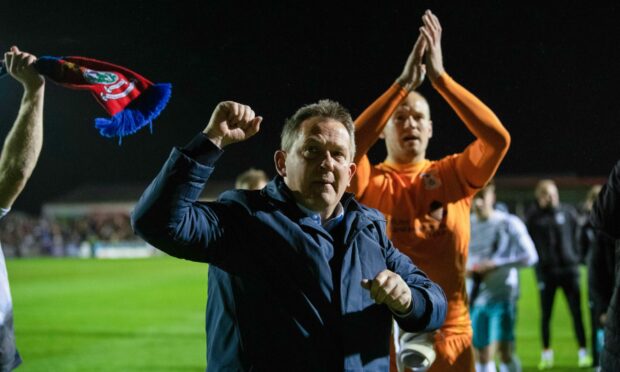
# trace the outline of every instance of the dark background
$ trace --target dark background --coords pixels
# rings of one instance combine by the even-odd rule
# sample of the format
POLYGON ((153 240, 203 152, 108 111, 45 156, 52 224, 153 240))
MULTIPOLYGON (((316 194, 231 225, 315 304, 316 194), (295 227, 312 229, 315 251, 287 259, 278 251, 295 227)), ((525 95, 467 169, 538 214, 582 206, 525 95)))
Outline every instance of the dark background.
MULTIPOLYGON (((351 3, 310 1, 262 2, 211 1, 13 1, 4 1, 0 10, 0 48, 5 50, 14 44, 37 55, 82 55, 124 65, 157 82, 173 83, 173 96, 166 110, 154 123, 153 135, 147 129, 124 139, 120 147, 117 140, 100 137, 93 124, 93 118, 106 114, 89 94, 47 84, 45 107, 45 140, 40 160, 29 184, 14 208, 36 212, 41 205, 83 184, 147 184, 157 172, 173 146, 183 145, 205 126, 216 102, 232 99, 249 105, 264 118, 261 133, 247 142, 228 147, 212 178, 228 181, 252 165, 274 175, 272 157, 278 145, 281 125, 299 106, 325 98, 335 99, 348 107, 354 117, 388 87, 399 74, 418 33, 422 12, 429 7, 438 15, 443 27, 444 64, 449 74, 491 107, 512 134, 512 146, 498 173, 502 175, 543 175, 606 176, 618 157, 620 107, 618 100, 620 33, 619 8, 614 2, 572 1, 555 2, 375 1, 351 3)), ((473 138, 446 104, 427 82, 420 90, 429 98, 435 131, 428 155, 431 159, 462 150, 473 138)), ((14 80, 7 78, 0 80, 0 138, 4 138, 17 113, 22 90, 14 80)), ((381 145, 371 151, 371 159, 379 162, 385 155, 381 145)))

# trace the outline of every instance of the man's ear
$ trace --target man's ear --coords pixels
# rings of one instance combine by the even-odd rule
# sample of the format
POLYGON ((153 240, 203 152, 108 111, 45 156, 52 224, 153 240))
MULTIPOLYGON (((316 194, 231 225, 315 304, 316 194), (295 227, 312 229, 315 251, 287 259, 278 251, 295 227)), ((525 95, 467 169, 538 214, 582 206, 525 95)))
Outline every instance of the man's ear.
POLYGON ((392 123, 393 118, 391 116, 388 120, 387 124, 385 125, 383 129, 379 135, 379 138, 385 140, 386 137, 385 132, 387 127, 393 124, 392 123))
MULTIPOLYGON (((385 126, 384 128, 379 135, 380 140, 381 139, 385 139, 385 126)), ((389 121, 388 124, 389 126, 389 121)), ((391 120, 390 118, 389 120, 391 120)))
POLYGON ((429 138, 432 138, 433 134, 433 124, 432 120, 429 120, 429 138))
POLYGON ((277 172, 280 176, 285 177, 286 177, 286 152, 282 150, 277 150, 274 155, 274 161, 277 172))
POLYGON ((350 171, 348 186, 350 186, 351 181, 353 178, 355 174, 357 169, 356 164, 357 163, 351 162, 349 166, 349 173, 350 171))

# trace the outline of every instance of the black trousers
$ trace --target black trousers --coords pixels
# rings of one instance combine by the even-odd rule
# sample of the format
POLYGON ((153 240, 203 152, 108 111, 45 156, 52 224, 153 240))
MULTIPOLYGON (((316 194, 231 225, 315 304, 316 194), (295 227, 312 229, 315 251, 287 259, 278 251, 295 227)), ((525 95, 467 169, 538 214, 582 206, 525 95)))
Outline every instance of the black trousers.
POLYGON ((536 268, 542 314, 541 329, 544 348, 550 348, 550 324, 555 296, 557 289, 561 288, 566 296, 573 322, 575 332, 579 347, 586 347, 586 339, 582 317, 581 304, 581 297, 579 284, 580 276, 579 270, 576 265, 575 267, 563 268, 543 269, 539 267, 536 268))

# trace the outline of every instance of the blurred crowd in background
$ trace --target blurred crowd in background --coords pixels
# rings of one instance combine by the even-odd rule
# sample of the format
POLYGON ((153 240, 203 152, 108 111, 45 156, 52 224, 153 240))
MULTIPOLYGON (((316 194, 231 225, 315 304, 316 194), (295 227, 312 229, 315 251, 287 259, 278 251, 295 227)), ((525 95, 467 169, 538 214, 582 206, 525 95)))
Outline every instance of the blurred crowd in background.
POLYGON ((0 226, 0 239, 5 256, 12 257, 53 256, 80 256, 80 250, 86 242, 89 247, 99 242, 107 242, 112 243, 134 241, 140 240, 132 231, 129 220, 129 213, 112 213, 92 214, 80 217, 66 218, 58 218, 29 215, 15 211, 5 216, 0 226))
MULTIPOLYGON (((142 240, 134 234, 130 225, 130 212, 103 212, 71 217, 57 217, 27 214, 19 211, 12 211, 0 222, 0 241, 6 257, 61 256, 77 256, 81 247, 85 243, 91 246, 96 243, 108 243, 141 242, 142 240)), ((579 213, 581 223, 585 223, 587 214, 591 206, 592 195, 588 194, 583 202, 569 202, 579 213)), ((497 209, 513 213, 524 219, 524 213, 528 206, 517 205, 513 202, 506 203, 498 201, 497 209)), ((234 185, 238 188, 255 188, 254 185, 246 185, 247 181, 244 177, 256 176, 251 172, 263 172, 252 168, 247 172, 242 174, 234 185)), ((267 176, 260 175, 264 178, 259 188, 266 184, 267 176)))

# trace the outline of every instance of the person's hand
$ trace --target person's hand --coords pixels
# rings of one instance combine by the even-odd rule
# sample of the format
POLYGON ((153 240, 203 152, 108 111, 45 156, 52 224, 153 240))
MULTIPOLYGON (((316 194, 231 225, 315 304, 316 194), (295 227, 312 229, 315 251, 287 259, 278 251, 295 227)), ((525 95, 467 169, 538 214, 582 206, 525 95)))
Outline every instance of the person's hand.
POLYGON ((425 57, 426 71, 429 77, 433 82, 445 72, 443 62, 441 43, 441 39, 442 29, 438 19, 430 10, 427 10, 423 16, 422 19, 424 25, 420 29, 421 34, 423 35, 427 45, 425 57))
POLYGON ((495 263, 491 260, 486 260, 480 262, 472 267, 472 272, 483 276, 487 273, 495 269, 496 267, 495 263))
POLYGON ((378 304, 386 304, 395 314, 405 314, 410 311, 412 304, 412 298, 410 289, 402 278, 398 274, 386 269, 378 274, 373 280, 363 279, 361 283, 362 287, 369 290, 371 298, 378 304))
POLYGON ((601 325, 605 326, 607 322, 607 314, 606 312, 602 314, 601 313, 599 320, 601 325))
POLYGON ((258 132, 263 118, 255 115, 254 111, 249 106, 230 101, 219 102, 214 111, 207 126, 203 132, 213 143, 222 148, 229 144, 246 140, 258 132))
POLYGON ((34 55, 20 51, 16 46, 12 46, 9 51, 4 54, 4 62, 6 70, 9 74, 23 85, 26 91, 35 91, 44 85, 45 79, 37 71, 34 66, 37 59, 34 55))
POLYGON ((426 48, 426 41, 423 35, 420 33, 412 50, 407 60, 402 72, 397 81, 402 87, 408 90, 413 90, 422 84, 425 76, 425 67, 422 61, 426 48))

